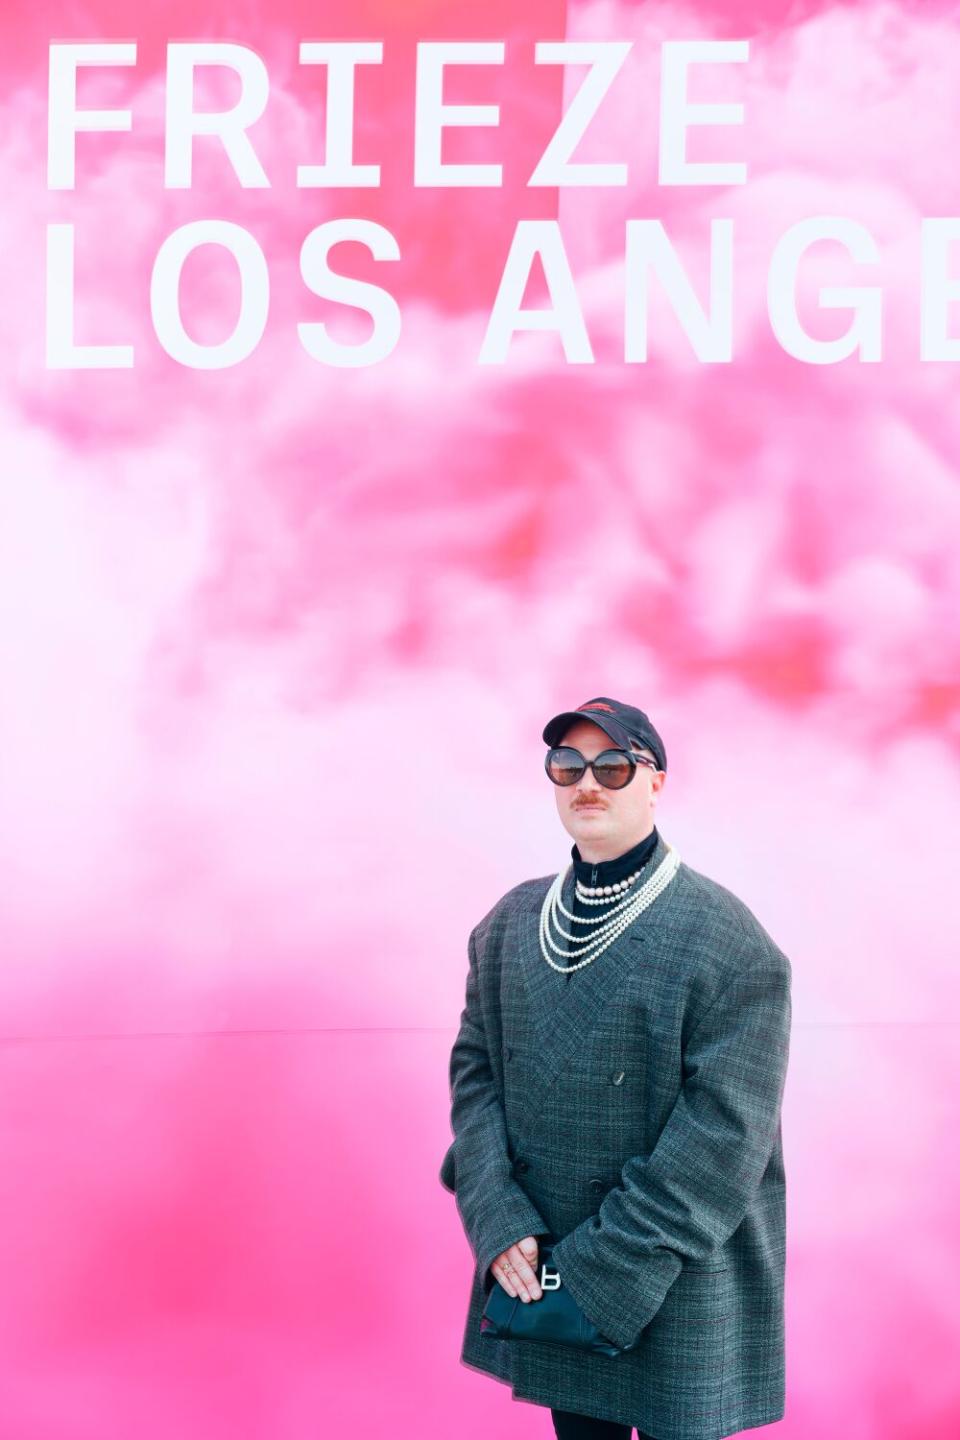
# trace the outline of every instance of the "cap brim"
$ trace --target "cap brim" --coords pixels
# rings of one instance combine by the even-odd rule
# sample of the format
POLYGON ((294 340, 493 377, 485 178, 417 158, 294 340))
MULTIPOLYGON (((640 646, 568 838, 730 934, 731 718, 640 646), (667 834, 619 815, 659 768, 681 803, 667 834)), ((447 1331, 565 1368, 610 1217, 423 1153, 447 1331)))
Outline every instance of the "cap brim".
POLYGON ((630 749, 630 736, 615 719, 597 714, 587 714, 580 711, 562 713, 552 718, 545 726, 542 737, 545 743, 552 747, 561 743, 563 735, 572 725, 582 721, 587 721, 598 726, 620 747, 630 749))

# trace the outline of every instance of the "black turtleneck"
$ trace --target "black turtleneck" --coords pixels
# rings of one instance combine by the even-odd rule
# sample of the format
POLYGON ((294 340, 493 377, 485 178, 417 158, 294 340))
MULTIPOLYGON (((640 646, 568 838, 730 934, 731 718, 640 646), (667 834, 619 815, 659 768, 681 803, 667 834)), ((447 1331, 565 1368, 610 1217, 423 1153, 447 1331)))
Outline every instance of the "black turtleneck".
MULTIPOLYGON (((572 847, 571 854, 576 880, 587 887, 607 885, 622 880, 646 864, 656 845, 659 833, 655 825, 651 832, 635 845, 621 854, 609 860, 594 862, 583 860, 576 842, 572 847)), ((577 940, 584 938, 590 933, 596 933, 596 925, 584 925, 575 920, 563 924, 577 940)), ((587 907, 579 899, 574 891, 572 907, 574 914, 596 916, 604 912, 602 907, 587 907)), ((568 983, 578 975, 580 971, 571 971, 565 977, 568 983)))

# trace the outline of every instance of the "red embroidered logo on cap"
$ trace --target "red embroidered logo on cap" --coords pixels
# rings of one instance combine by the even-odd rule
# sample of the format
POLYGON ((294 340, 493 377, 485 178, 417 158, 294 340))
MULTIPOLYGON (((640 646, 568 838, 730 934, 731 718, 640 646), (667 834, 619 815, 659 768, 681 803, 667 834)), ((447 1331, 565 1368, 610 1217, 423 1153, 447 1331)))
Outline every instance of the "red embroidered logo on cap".
POLYGON ((603 710, 614 715, 615 712, 613 707, 602 702, 589 702, 577 708, 581 711, 590 710, 603 710))

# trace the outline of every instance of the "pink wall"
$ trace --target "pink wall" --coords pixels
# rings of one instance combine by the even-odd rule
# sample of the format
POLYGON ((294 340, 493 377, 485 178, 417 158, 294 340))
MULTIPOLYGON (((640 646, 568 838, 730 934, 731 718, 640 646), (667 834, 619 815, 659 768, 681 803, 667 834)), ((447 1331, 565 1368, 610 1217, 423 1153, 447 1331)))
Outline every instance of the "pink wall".
MULTIPOLYGON (((956 145, 960 23, 948 5, 525 4, 412 3, 131 6, 47 4, 3 23, 2 228, 0 690, 0 1440, 97 1440, 548 1435, 549 1419, 457 1363, 471 1261, 452 1201, 435 1178, 448 1136, 446 1066, 462 999, 468 930, 504 890, 569 858, 541 767, 543 721, 557 709, 608 692, 649 709, 671 755, 659 826, 687 861, 739 892, 793 960, 795 1019, 783 1123, 789 1191, 787 1415, 778 1430, 798 1440, 946 1440, 960 1431, 956 1278, 960 1205, 956 838, 960 775, 960 409, 955 368, 919 359, 920 218, 960 214, 956 145), (178 226, 215 215, 249 229, 270 265, 270 319, 251 357, 224 371, 190 370, 164 353, 149 318, 150 273, 160 244, 178 226), (165 43, 206 37, 247 44, 269 65, 270 107, 251 132, 271 188, 242 191, 217 145, 197 143, 193 190, 163 188, 165 43), (701 364, 663 300, 653 297, 648 364, 623 362, 624 220, 659 216, 702 293, 711 217, 735 220, 734 360, 701 364), (769 256, 784 230, 811 214, 852 216, 874 236, 881 260, 865 273, 827 244, 803 268, 799 312, 813 336, 841 336, 850 316, 816 308, 821 285, 882 286, 883 359, 807 365, 778 345, 765 308, 769 256), (340 266, 390 289, 404 312, 401 344, 371 368, 329 368, 304 353, 296 324, 326 318, 343 344, 367 331, 303 286, 297 256, 310 228, 344 214, 374 219, 396 236, 401 258, 385 268, 347 245, 340 266), (688 36, 750 38, 750 63, 704 79, 702 98, 745 102, 745 127, 697 137, 693 159, 745 159, 745 187, 657 186, 659 44, 688 36), (513 230, 518 219, 558 219, 596 360, 569 365, 556 335, 518 335, 503 366, 476 363, 513 230), (507 41, 507 64, 452 77, 451 101, 501 104, 500 127, 449 136, 444 160, 504 163, 502 189, 413 188, 414 43, 456 37, 507 41), (532 41, 566 36, 635 42, 576 159, 630 161, 626 188, 532 189, 525 183, 567 104, 560 69, 532 65, 532 41), (299 39, 382 38, 385 66, 358 84, 357 160, 383 165, 379 190, 297 190, 294 166, 322 159, 322 79, 295 63, 299 39), (132 109, 132 132, 78 138, 76 189, 46 189, 47 47, 54 40, 137 40, 137 67, 81 74, 79 103, 132 109), (75 224, 77 340, 135 346, 128 370, 48 370, 44 357, 46 223, 75 224)), ((195 340, 213 345, 233 327, 238 287, 229 263, 205 250, 184 269, 183 317, 195 340)), ((210 83, 207 104, 231 104, 229 85, 210 83)), ((538 272, 526 303, 548 303, 538 272)))

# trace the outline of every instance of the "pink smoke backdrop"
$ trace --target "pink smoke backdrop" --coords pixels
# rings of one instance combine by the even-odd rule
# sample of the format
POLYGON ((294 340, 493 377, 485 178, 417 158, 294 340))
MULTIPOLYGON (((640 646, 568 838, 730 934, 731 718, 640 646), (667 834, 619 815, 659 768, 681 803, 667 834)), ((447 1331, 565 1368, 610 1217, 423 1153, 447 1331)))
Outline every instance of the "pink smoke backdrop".
MULTIPOLYGON (((541 725, 555 709, 610 692, 650 709, 671 761, 659 826, 687 860, 742 895, 793 960, 795 1019, 783 1123, 789 1191, 787 1414, 777 1433, 806 1440, 952 1440, 960 1431, 957 892, 960 717, 960 410, 956 369, 918 361, 919 217, 959 214, 960 15, 953 5, 429 3, 48 4, 4 10, 2 164, 0 720, 0 1440, 78 1440, 549 1435, 549 1417, 457 1363, 471 1260, 437 1167, 448 1142, 446 1062, 462 1003, 467 931, 507 887, 562 867, 570 851, 541 772, 541 725), (180 223, 214 214, 250 228, 270 261, 270 323, 255 354, 231 371, 191 372, 166 357, 150 328, 149 274, 159 243, 180 223), (778 235, 810 213, 848 214, 870 229, 883 255, 884 360, 804 366, 778 348, 765 313, 766 264, 778 235), (163 62, 168 39, 235 39, 268 62, 271 103, 251 133, 272 188, 242 192, 218 146, 197 146, 192 191, 162 189, 163 62), (622 363, 623 220, 659 215, 698 287, 706 285, 709 218, 735 219, 735 360, 701 365, 665 305, 653 305, 649 364, 622 363), (390 288, 404 309, 399 348, 375 368, 331 370, 303 353, 295 324, 324 317, 344 340, 352 322, 307 292, 296 265, 306 232, 336 214, 375 218, 397 236, 402 258, 384 276, 353 246, 339 263, 390 288), (745 128, 694 140, 694 157, 746 159, 746 187, 659 189, 656 177, 659 42, 688 36, 750 38, 750 64, 713 72, 703 99, 744 99, 745 128), (475 364, 514 225, 519 217, 559 219, 598 363, 567 366, 556 335, 518 335, 504 367, 475 364), (452 74, 450 99, 501 104, 500 129, 449 135, 443 158, 503 161, 502 191, 412 188, 413 47, 426 38, 506 39, 507 66, 452 74), (525 187, 565 101, 559 69, 532 66, 532 43, 565 35, 635 42, 576 159, 630 159, 628 188, 556 191, 525 187), (295 61, 300 38, 383 38, 385 66, 359 83, 357 159, 382 164, 379 191, 297 191, 294 166, 321 158, 322 84, 295 61), (46 65, 50 39, 137 39, 135 70, 81 73, 80 103, 131 106, 131 134, 79 137, 76 191, 46 190, 46 65), (132 371, 48 372, 43 347, 45 223, 76 223, 78 339, 136 345, 132 371)), ((212 342, 233 328, 234 272, 205 252, 184 271, 183 316, 197 340, 212 342)), ((865 280, 830 247, 804 265, 800 315, 816 336, 842 334, 848 317, 817 311, 817 287, 865 280)))

